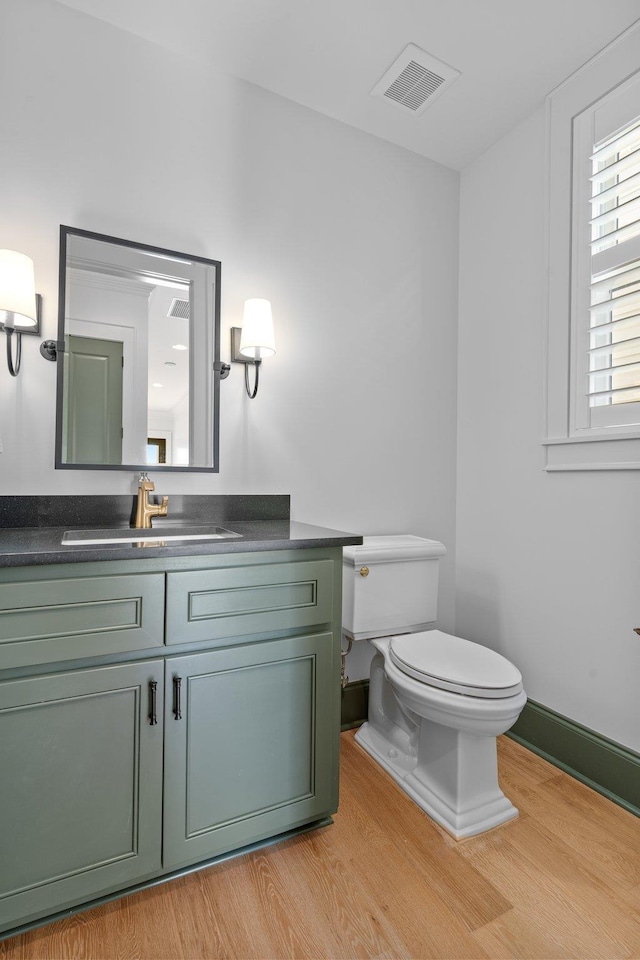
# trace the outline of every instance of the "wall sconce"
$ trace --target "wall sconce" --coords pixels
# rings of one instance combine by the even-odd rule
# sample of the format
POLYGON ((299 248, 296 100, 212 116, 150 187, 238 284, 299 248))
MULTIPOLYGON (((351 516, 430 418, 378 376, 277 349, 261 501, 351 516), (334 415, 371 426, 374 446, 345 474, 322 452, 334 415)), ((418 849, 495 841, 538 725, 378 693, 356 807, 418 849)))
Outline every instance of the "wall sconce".
POLYGON ((25 255, 11 250, 0 249, 0 328, 4 329, 7 338, 6 344, 7 363, 10 375, 15 377, 19 374, 21 359, 21 337, 23 332, 39 336, 41 305, 41 297, 35 293, 34 270, 33 261, 25 255), (12 339, 15 332, 16 338, 16 354, 14 363, 12 348, 12 339))
POLYGON ((242 328, 231 327, 231 362, 245 363, 245 385, 248 396, 252 400, 257 394, 258 390, 260 365, 264 358, 272 356, 276 354, 271 305, 270 301, 258 298, 245 300, 242 328), (250 388, 248 369, 250 364, 255 365, 255 376, 253 392, 250 388))

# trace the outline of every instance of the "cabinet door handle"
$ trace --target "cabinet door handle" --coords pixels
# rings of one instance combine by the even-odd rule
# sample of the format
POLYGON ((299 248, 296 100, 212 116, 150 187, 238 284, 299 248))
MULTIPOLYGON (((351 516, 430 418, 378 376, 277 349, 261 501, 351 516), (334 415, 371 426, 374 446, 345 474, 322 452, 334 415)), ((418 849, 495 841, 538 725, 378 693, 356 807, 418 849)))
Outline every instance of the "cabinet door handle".
POLYGON ((149 717, 150 725, 157 725, 157 681, 149 681, 150 703, 150 711, 148 717, 149 717))
POLYGON ((173 678, 174 694, 174 716, 176 720, 182 719, 181 706, 181 688, 182 678, 174 676, 173 678))

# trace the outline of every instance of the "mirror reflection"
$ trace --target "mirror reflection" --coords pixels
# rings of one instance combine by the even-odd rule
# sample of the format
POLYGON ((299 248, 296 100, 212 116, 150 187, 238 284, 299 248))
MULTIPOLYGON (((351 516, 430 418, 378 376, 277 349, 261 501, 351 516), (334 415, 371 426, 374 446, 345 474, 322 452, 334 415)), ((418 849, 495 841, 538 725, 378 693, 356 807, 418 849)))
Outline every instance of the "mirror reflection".
POLYGON ((109 469, 140 468, 195 470, 217 470, 218 397, 219 379, 216 374, 219 344, 220 263, 88 232, 61 227, 59 346, 65 347, 58 368, 58 401, 56 466, 109 469))

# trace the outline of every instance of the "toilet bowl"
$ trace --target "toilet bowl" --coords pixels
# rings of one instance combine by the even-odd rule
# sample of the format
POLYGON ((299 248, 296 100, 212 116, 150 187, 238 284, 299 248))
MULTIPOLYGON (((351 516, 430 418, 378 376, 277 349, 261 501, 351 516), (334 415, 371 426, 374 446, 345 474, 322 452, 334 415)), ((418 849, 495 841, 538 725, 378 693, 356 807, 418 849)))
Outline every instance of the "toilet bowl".
POLYGON ((397 537, 365 537, 362 546, 344 549, 343 580, 346 613, 344 631, 352 639, 366 638, 376 650, 371 666, 368 719, 357 732, 356 740, 424 811, 457 839, 478 835, 519 815, 498 785, 496 737, 514 725, 526 701, 520 673, 505 657, 479 644, 427 627, 435 621, 439 558, 446 552, 437 541, 397 537), (384 625, 401 620, 401 629, 389 635, 384 625), (375 597, 375 615, 367 603, 367 596, 375 597), (412 595, 404 600, 405 584, 412 595))

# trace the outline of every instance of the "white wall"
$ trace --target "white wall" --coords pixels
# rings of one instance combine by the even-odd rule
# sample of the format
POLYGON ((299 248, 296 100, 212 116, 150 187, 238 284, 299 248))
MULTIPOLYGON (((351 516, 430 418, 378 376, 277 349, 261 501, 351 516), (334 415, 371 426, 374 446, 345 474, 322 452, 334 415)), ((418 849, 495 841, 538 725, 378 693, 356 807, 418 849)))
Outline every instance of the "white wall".
MULTIPOLYGON (((0 184, 0 245, 26 252, 35 259, 38 289, 44 294, 44 338, 56 336, 58 227, 61 223, 222 260, 223 359, 228 359, 228 328, 240 324, 244 297, 265 296, 273 301, 279 354, 263 365, 259 396, 253 403, 244 395, 243 368, 237 365, 221 387, 221 474, 169 475, 159 478, 158 493, 291 493, 294 518, 363 533, 410 532, 442 539, 450 550, 443 572, 440 609, 443 627, 452 626, 454 535, 458 174, 240 81, 226 78, 50 0, 4 0, 0 6, 0 127, 3 139, 0 184)), ((17 381, 0 373, 0 494, 128 493, 133 489, 131 474, 53 470, 55 366, 41 359, 35 339, 24 338, 23 371, 17 381)))
POLYGON ((542 353, 545 264, 544 214, 545 114, 542 108, 465 170, 461 182, 461 228, 459 340, 456 633, 484 643, 511 658, 521 669, 529 697, 633 749, 640 749, 640 639, 631 631, 640 624, 640 474, 632 472, 546 473, 543 469, 543 376, 542 353))

